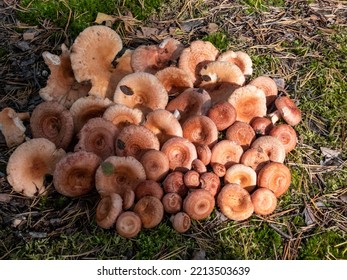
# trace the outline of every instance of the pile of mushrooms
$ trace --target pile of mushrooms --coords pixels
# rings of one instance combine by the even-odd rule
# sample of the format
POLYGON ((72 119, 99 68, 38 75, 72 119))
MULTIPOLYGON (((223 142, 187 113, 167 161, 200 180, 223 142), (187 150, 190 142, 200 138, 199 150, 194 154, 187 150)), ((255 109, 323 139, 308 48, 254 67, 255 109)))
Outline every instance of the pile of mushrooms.
POLYGON ((286 155, 295 148, 297 137, 293 127, 301 121, 301 113, 289 95, 279 95, 275 81, 266 75, 252 79, 252 61, 245 52, 229 50, 221 53, 209 42, 195 40, 187 48, 171 37, 156 45, 142 45, 133 50, 125 50, 118 34, 110 28, 100 25, 87 28, 79 34, 70 49, 63 45, 60 57, 45 51, 43 57, 51 72, 46 86, 39 91, 44 101, 35 108, 30 117, 30 126, 33 138, 23 143, 25 129, 20 120, 28 116, 17 116, 6 108, 0 115, 1 129, 10 146, 17 145, 8 162, 7 169, 7 179, 15 191, 29 197, 44 194, 46 190, 44 184, 45 175, 52 174, 55 191, 67 197, 80 197, 96 189, 100 196, 96 211, 96 224, 105 229, 114 228, 119 235, 128 238, 135 237, 142 228, 153 228, 169 215, 174 229, 182 233, 188 231, 192 220, 205 220, 216 207, 230 220, 239 221, 246 220, 254 213, 258 215, 270 215, 276 208, 278 198, 288 190, 291 182, 290 170, 284 163, 286 155), (14 143, 11 131, 19 135, 14 143), (18 127, 17 132, 12 127, 18 127))

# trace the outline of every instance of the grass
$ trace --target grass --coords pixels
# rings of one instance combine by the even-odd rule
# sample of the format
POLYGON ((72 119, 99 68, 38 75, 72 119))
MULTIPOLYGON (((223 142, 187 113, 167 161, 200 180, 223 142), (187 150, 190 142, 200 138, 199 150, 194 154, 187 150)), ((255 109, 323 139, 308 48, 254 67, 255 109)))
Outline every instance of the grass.
MULTIPOLYGON (((0 202, 0 259, 191 259, 200 251, 206 253, 206 259, 347 259, 346 230, 346 206, 341 197, 346 193, 347 171, 346 165, 347 153, 346 144, 347 112, 347 31, 344 27, 314 18, 308 6, 312 1, 287 1, 239 0, 229 6, 225 1, 219 6, 198 1, 170 2, 168 10, 159 8, 168 1, 161 0, 143 1, 31 1, 23 0, 19 5, 23 8, 17 14, 20 20, 31 25, 46 25, 49 18, 49 26, 63 29, 72 39, 87 26, 92 25, 98 11, 117 16, 129 10, 139 20, 138 24, 158 27, 164 30, 174 27, 176 33, 170 34, 185 42, 198 38, 212 42, 221 52, 227 49, 243 50, 250 54, 254 67, 253 77, 264 75, 285 79, 285 92, 297 102, 303 113, 303 120, 296 128, 299 141, 297 148, 288 155, 286 162, 291 169, 292 181, 290 189, 279 201, 277 211, 272 215, 266 218, 255 216, 244 222, 222 221, 216 209, 212 216, 205 221, 193 223, 192 229, 187 234, 177 234, 167 219, 154 229, 142 231, 138 237, 128 240, 120 237, 112 230, 104 230, 96 226, 94 219, 97 198, 94 194, 78 199, 70 199, 53 192, 51 185, 49 195, 30 200, 11 194, 11 203, 0 202), (189 31, 182 30, 173 23, 178 14, 179 21, 203 17, 205 24, 212 22, 219 26, 218 31, 210 34, 199 26, 189 31), (330 161, 322 154, 322 146, 342 153, 330 161), (304 215, 310 211, 310 218, 304 215)), ((17 96, 29 92, 28 96, 37 96, 38 87, 26 85, 25 90, 21 87, 4 96, 0 94, 1 101, 14 107, 25 108, 30 102, 22 104, 17 96)), ((0 44, 0 62, 10 66, 10 48, 0 44)), ((0 193, 9 194, 12 190, 4 178, 0 178, 0 193)), ((6 150, 0 157, 0 172, 5 173, 6 160, 11 152, 6 150)), ((11 85, 19 83, 11 74, 6 74, 11 85)), ((135 30, 127 33, 128 38, 136 38, 135 30)), ((56 41, 61 41, 64 36, 55 35, 56 41)), ((336 17, 344 21, 337 8, 336 17)), ((38 80, 31 79, 28 84, 35 85, 38 80)), ((42 76, 39 83, 44 84, 45 80, 42 76)))

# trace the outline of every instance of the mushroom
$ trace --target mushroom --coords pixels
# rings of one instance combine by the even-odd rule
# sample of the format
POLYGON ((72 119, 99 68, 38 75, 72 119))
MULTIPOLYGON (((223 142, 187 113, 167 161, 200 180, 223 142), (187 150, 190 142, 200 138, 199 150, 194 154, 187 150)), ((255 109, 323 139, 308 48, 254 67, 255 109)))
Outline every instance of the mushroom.
POLYGON ((100 157, 93 153, 84 151, 79 151, 79 152, 68 154, 59 161, 56 165, 53 175, 53 183, 55 188, 57 192, 65 196, 72 197, 76 197, 84 195, 88 193, 95 188, 95 173, 101 162, 102 161, 100 157))
POLYGON ((231 103, 236 110, 237 114, 236 120, 245 122, 250 123, 252 119, 258 116, 265 116, 267 111, 266 101, 266 97, 264 92, 256 87, 252 85, 247 85, 237 89, 232 93, 228 99, 228 102, 231 103))
POLYGON ((192 170, 197 171, 199 174, 207 172, 207 169, 205 164, 199 159, 194 159, 192 163, 192 170))
POLYGON ((255 86, 260 89, 265 93, 266 99, 266 104, 268 107, 274 102, 277 97, 278 91, 276 83, 273 79, 267 76, 259 76, 253 80, 249 82, 249 84, 255 86))
POLYGON ((146 179, 145 171, 141 163, 133 157, 129 156, 125 157, 111 156, 103 161, 96 171, 95 182, 96 188, 100 195, 104 196, 110 193, 118 193, 122 198, 127 190, 133 190, 134 192, 138 183, 146 179))
POLYGON ((143 154, 147 151, 152 149, 159 150, 160 144, 158 138, 154 135, 152 131, 147 128, 143 126, 137 125, 129 125, 121 130, 115 142, 116 148, 116 154, 119 156, 132 156, 139 160, 143 154))
POLYGON ((239 163, 241 157, 243 153, 243 151, 242 147, 238 144, 232 141, 228 140, 222 140, 216 144, 213 148, 211 152, 211 166, 215 163, 219 163, 225 165, 226 168, 228 168, 234 164, 239 163))
POLYGON ((233 183, 236 184, 250 192, 256 187, 257 183, 257 177, 256 173, 251 167, 241 164, 235 164, 227 169, 224 179, 225 184, 233 183))
POLYGON ((211 165, 213 172, 214 173, 219 177, 224 177, 226 173, 226 169, 225 165, 217 162, 215 162, 212 164, 211 165))
POLYGON ((122 196, 123 202, 123 206, 122 204, 123 210, 127 210, 133 207, 135 200, 135 193, 134 191, 130 189, 131 190, 125 190, 124 194, 123 192, 123 198, 122 196))
POLYGON ((154 74, 159 70, 165 67, 167 65, 162 65, 159 60, 159 47, 156 45, 139 45, 133 52, 131 58, 131 65, 134 72, 144 72, 152 74, 154 74))
POLYGON ((179 212, 172 216, 171 216, 170 220, 172 223, 173 228, 178 232, 181 233, 188 231, 191 225, 191 220, 189 216, 189 215, 184 212, 179 212))
POLYGON ((251 198, 254 208, 254 212, 259 215, 268 215, 274 212, 277 206, 277 199, 274 193, 270 190, 266 188, 259 188, 254 192, 252 193, 251 198))
POLYGON ((227 129, 226 134, 226 139, 233 141, 238 144, 242 147, 244 151, 247 150, 256 137, 255 133, 252 127, 247 123, 239 121, 236 121, 227 129))
POLYGON ((286 123, 292 126, 296 125, 301 121, 302 117, 301 111, 296 105, 293 100, 286 96, 280 96, 275 100, 275 104, 277 109, 275 112, 270 115, 272 123, 274 124, 282 117, 286 123))
POLYGON ((207 190, 209 192, 215 197, 218 192, 219 192, 221 185, 220 179, 219 178, 215 173, 211 172, 207 172, 203 174, 202 173, 200 177, 201 189, 207 190))
POLYGON ((58 102, 51 101, 47 101, 40 104, 36 106, 32 113, 30 120, 30 125, 33 138, 45 138, 49 140, 55 144, 57 148, 62 148, 65 150, 67 149, 73 137, 74 131, 74 127, 73 118, 71 112, 58 102))
POLYGON ((218 56, 217 61, 225 61, 227 62, 236 64, 240 69, 244 75, 252 75, 253 71, 252 65, 252 61, 250 57, 247 53, 241 51, 237 51, 235 52, 231 50, 229 50, 222 53, 218 56))
POLYGON ((23 120, 28 118, 28 113, 16 113, 11 107, 5 107, 0 113, 0 130, 5 138, 6 144, 9 148, 20 145, 24 142, 25 138, 25 131, 26 129, 22 121, 23 120))
POLYGON ((45 64, 49 67, 50 73, 47 81, 46 86, 40 89, 39 94, 43 100, 48 101, 53 101, 58 102, 67 108, 70 108, 73 103, 78 99, 82 97, 86 96, 91 88, 91 84, 87 81, 79 83, 75 78, 72 68, 71 63, 70 56, 70 52, 66 45, 62 43, 61 48, 62 52, 60 56, 51 53, 45 50, 42 54, 45 64))
POLYGON ((158 181, 158 182, 165 178, 169 171, 169 160, 166 155, 166 154, 161 151, 157 150, 148 150, 141 156, 140 161, 143 166, 144 167, 147 179, 151 180, 158 181))
POLYGON ((163 196, 162 201, 165 212, 172 214, 174 214, 180 211, 182 207, 183 201, 181 196, 177 193, 167 193, 163 196))
POLYGON ((188 188, 196 188, 200 186, 200 175, 197 171, 191 170, 190 170, 186 172, 183 177, 184 185, 188 188))
POLYGON ((246 220, 252 215, 254 211, 254 207, 249 192, 237 184, 226 184, 221 190, 218 195, 217 200, 217 204, 223 214, 228 218, 232 220, 239 221, 246 220))
POLYGON ((94 25, 86 28, 79 34, 72 45, 70 57, 71 59, 71 64, 75 77, 78 82, 87 81, 91 81, 92 87, 88 94, 104 98, 109 97, 113 94, 114 90, 111 86, 111 78, 114 68, 112 63, 117 53, 122 49, 123 45, 120 37, 115 31, 108 27, 101 25, 94 25))
POLYGON ((290 185, 291 181, 291 174, 289 168, 282 163, 276 162, 271 162, 267 164, 259 171, 257 181, 257 186, 267 188, 274 192, 274 193, 277 198, 285 193, 288 189, 290 185))
POLYGON ((168 102, 168 95, 166 90, 157 78, 153 75, 148 73, 142 72, 136 72, 138 73, 133 73, 126 76, 119 82, 115 91, 113 99, 115 103, 126 105, 130 108, 137 108, 141 110, 145 115, 151 111, 158 109, 164 109, 168 102))
POLYGON ((189 88, 193 88, 193 82, 185 71, 179 68, 175 67, 171 66, 173 67, 168 67, 161 70, 156 73, 155 75, 159 80, 165 88, 168 93, 169 96, 176 96, 183 92, 185 90, 189 88))
POLYGON ((281 144, 282 143, 286 153, 288 154, 290 152, 296 147, 297 143, 297 136, 295 131, 290 125, 286 124, 280 124, 280 125, 273 127, 270 132, 269 135, 275 137, 280 140, 281 144))
POLYGON ((134 108, 130 108, 124 105, 120 104, 113 104, 106 109, 103 115, 103 118, 107 120, 112 122, 114 125, 118 127, 119 131, 120 131, 126 126, 131 124, 140 125, 144 120, 144 116, 141 110, 134 108))
POLYGON ((119 129, 111 122, 102 118, 91 118, 82 128, 79 132, 78 135, 79 140, 74 149, 76 151, 80 151, 82 150, 94 153, 104 160, 108 157, 114 155, 114 142, 117 137, 119 133, 119 129))
POLYGON ((165 38, 159 45, 159 58, 162 63, 168 65, 172 64, 176 64, 176 63, 182 52, 184 48, 183 44, 179 41, 173 38, 165 38))
POLYGON ((164 215, 164 210, 163 205, 159 199, 155 197, 151 196, 145 196, 139 200, 135 205, 134 207, 134 211, 140 218, 142 222, 143 227, 146 228, 153 228, 159 224, 162 220, 164 215))
POLYGON ((260 147, 258 148, 249 148, 249 149, 245 151, 241 157, 240 162, 242 164, 251 167, 257 174, 261 169, 261 168, 269 162, 269 158, 267 154, 260 147))
POLYGON ((188 191, 187 187, 184 183, 184 175, 182 172, 178 171, 174 171, 170 173, 169 173, 165 179, 162 184, 164 189, 165 193, 176 193, 182 197, 185 197, 188 191))
POLYGON ((273 124, 270 119, 269 119, 265 117, 257 117, 253 118, 250 124, 256 134, 256 136, 261 136, 268 135, 273 126, 273 124))
POLYGON ((225 130, 226 129, 233 124, 236 120, 236 110, 229 102, 225 101, 223 102, 219 102, 213 105, 208 111, 206 115, 215 123, 218 130, 219 131, 225 130))
POLYGON ((188 140, 182 137, 173 137, 165 142, 161 149, 162 152, 165 153, 169 160, 169 165, 171 170, 175 170, 178 169, 186 171, 191 169, 192 164, 193 160, 197 158, 197 154, 195 146, 188 140))
POLYGON ((139 216, 135 213, 131 211, 127 211, 122 213, 121 213, 118 218, 115 225, 116 232, 123 237, 128 238, 132 238, 137 236, 141 230, 142 226, 141 220, 139 216))
POLYGON ((208 145, 204 144, 195 144, 197 154, 198 158, 205 166, 209 164, 211 160, 211 154, 212 154, 211 150, 208 145))
POLYGON ((160 184, 155 181, 151 180, 145 180, 140 182, 139 182, 135 188, 135 195, 137 200, 140 200, 142 197, 150 195, 148 196, 151 196, 156 197, 161 200, 164 194, 164 191, 160 184))
POLYGON ((184 212, 188 214, 192 219, 197 220, 202 220, 206 218, 211 214, 213 210, 215 205, 215 201, 214 197, 209 191, 202 189, 198 189, 189 193, 183 202, 183 208, 184 212))
POLYGON ((13 190, 28 197, 32 197, 38 194, 39 195, 45 192, 44 179, 45 181, 45 175, 49 174, 52 175, 55 169, 56 164, 61 158, 65 156, 65 151, 62 149, 57 149, 54 143, 44 138, 35 138, 23 143, 16 148, 9 158, 6 171, 7 171, 7 179, 13 190))
POLYGON ((214 122, 209 118, 205 116, 198 115, 196 116, 191 116, 182 124, 183 136, 187 139, 194 144, 207 144, 210 148, 214 146, 217 142, 218 138, 218 131, 216 126, 214 122))
POLYGON ((98 203, 96 210, 96 223, 102 228, 107 229, 112 228, 122 211, 122 199, 120 195, 116 193, 110 193, 109 195, 102 197, 98 203))
POLYGON ((268 156, 270 161, 283 163, 285 159, 286 154, 283 145, 280 140, 279 140, 275 137, 266 135, 258 138, 251 144, 251 148, 262 149, 268 156))

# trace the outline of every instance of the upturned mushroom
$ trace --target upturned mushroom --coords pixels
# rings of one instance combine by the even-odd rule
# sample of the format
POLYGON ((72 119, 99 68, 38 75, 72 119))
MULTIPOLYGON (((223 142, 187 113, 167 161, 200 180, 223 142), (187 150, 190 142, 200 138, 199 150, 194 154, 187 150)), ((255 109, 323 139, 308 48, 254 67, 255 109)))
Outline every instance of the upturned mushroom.
POLYGON ((202 220, 208 217, 212 212, 215 206, 215 199, 213 195, 208 191, 203 189, 198 189, 189 193, 183 202, 183 211, 189 215, 191 219, 198 220, 202 220))
POLYGON ((119 131, 121 131, 124 127, 129 125, 132 124, 138 125, 142 124, 144 120, 144 116, 142 111, 138 109, 134 108, 130 108, 124 105, 120 104, 113 104, 106 109, 103 115, 103 118, 107 120, 112 122, 114 125, 118 127, 119 131))
POLYGON ((229 184, 231 183, 236 184, 250 192, 256 187, 257 183, 257 177, 256 173, 251 167, 241 164, 235 164, 227 169, 224 179, 225 184, 229 184))
POLYGON ((145 196, 139 200, 135 205, 134 207, 134 211, 140 218, 142 222, 143 227, 146 228, 153 228, 159 224, 162 220, 164 216, 164 209, 163 205, 159 199, 155 197, 151 196, 145 196))
POLYGON ((101 198, 97 205, 96 212, 96 222, 101 228, 108 229, 114 226, 115 223, 122 211, 122 199, 120 195, 115 193, 110 193, 110 194, 101 198))
POLYGON ((159 80, 165 88, 168 93, 169 96, 176 96, 183 92, 185 90, 189 88, 193 88, 193 83, 187 73, 183 70, 179 68, 175 67, 171 66, 173 67, 168 67, 161 70, 156 73, 155 75, 159 80))
POLYGON ((244 75, 252 75, 253 71, 253 67, 252 69, 253 64, 251 59, 249 55, 246 53, 242 51, 237 51, 235 52, 231 50, 227 50, 219 55, 217 59, 217 61, 225 61, 227 62, 236 64, 240 69, 244 75))
POLYGON ((28 197, 32 197, 43 194, 45 191, 44 179, 47 174, 53 175, 57 163, 61 158, 65 156, 65 151, 62 149, 57 149, 54 143, 44 138, 35 138, 23 143, 16 148, 9 158, 6 171, 7 173, 7 179, 14 191, 22 194, 28 197))

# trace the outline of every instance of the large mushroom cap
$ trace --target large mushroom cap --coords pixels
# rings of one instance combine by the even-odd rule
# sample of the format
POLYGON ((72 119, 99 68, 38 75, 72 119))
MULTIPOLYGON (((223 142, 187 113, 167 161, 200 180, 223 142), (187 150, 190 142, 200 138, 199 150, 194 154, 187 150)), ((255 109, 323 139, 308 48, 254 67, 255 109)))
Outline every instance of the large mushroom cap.
POLYGON ((119 82, 116 89, 114 93, 114 102, 119 104, 123 104, 131 108, 138 108, 146 114, 151 111, 158 109, 164 109, 168 102, 168 95, 166 90, 157 78, 153 75, 148 73, 142 72, 136 72, 138 73, 133 73, 126 76, 119 82))
POLYGON ((0 113, 0 130, 4 136, 5 138, 6 143, 8 147, 13 147, 18 145, 24 142, 25 138, 25 131, 26 129, 18 115, 12 108, 6 107, 0 113))
POLYGON ((156 73, 155 75, 163 85, 167 91, 169 96, 174 96, 178 95, 186 89, 189 88, 193 88, 193 83, 186 72, 183 70, 179 68, 175 67, 171 66, 173 67, 168 67, 161 70, 156 73))
POLYGON ((214 208, 215 204, 215 199, 213 195, 208 191, 203 189, 198 189, 189 193, 183 202, 183 209, 192 219, 197 220, 201 220, 207 218, 212 212, 214 208))
POLYGON ((238 144, 232 141, 228 140, 223 140, 219 142, 212 148, 211 155, 211 164, 218 163, 225 165, 226 168, 228 168, 232 165, 240 162, 240 159, 243 153, 243 151, 242 147, 238 144))
POLYGON ((53 178, 53 183, 55 188, 59 193, 69 197, 75 197, 80 196, 86 194, 95 188, 95 174, 96 170, 99 166, 102 160, 98 156, 93 153, 83 151, 78 152, 69 154, 64 157, 58 162, 54 171, 53 178))
POLYGON ((215 123, 218 130, 219 131, 226 129, 233 124, 236 120, 236 110, 229 102, 225 101, 223 102, 219 102, 213 105, 208 111, 206 115, 215 123))
POLYGON ((55 144, 44 138, 35 138, 24 143, 17 147, 10 157, 7 166, 7 180, 13 188, 13 190, 26 196, 31 197, 35 196, 37 194, 41 194, 45 191, 44 180, 47 174, 53 175, 54 170, 57 163, 61 158, 65 156, 65 151, 61 149, 57 150, 55 144))
POLYGON ((144 153, 141 157, 140 161, 142 164, 145 170, 147 179, 153 180, 156 181, 160 181, 165 178, 169 171, 169 160, 166 155, 166 154, 161 151, 152 149, 154 150, 149 150, 144 153))
POLYGON ((146 196, 142 198, 135 204, 134 211, 140 218, 142 222, 143 227, 146 228, 152 228, 158 225, 162 220, 164 216, 164 209, 163 205, 159 199, 155 197, 151 196, 146 196))
POLYGON ((277 205, 277 199, 275 195, 270 189, 264 188, 259 188, 254 192, 252 193, 251 198, 254 207, 254 211, 256 214, 263 215, 268 215, 272 213, 276 209, 277 205))
POLYGON ((251 148, 262 149, 262 151, 266 153, 271 161, 283 163, 285 159, 285 155, 286 155, 284 146, 280 140, 273 136, 266 135, 256 139, 251 145, 251 148))
POLYGON ((241 164, 235 164, 227 169, 225 174, 224 179, 225 184, 233 183, 236 184, 250 192, 256 187, 257 181, 257 177, 256 173, 251 167, 241 164))
POLYGON ((112 95, 114 91, 110 86, 110 80, 113 69, 112 63, 116 55, 122 48, 122 41, 118 34, 110 28, 100 25, 92 26, 85 29, 78 35, 72 46, 70 55, 72 68, 76 79, 79 82, 86 81, 90 81, 92 85, 89 94, 98 96, 103 98, 112 95))

